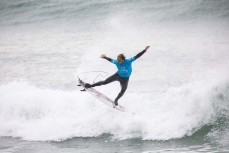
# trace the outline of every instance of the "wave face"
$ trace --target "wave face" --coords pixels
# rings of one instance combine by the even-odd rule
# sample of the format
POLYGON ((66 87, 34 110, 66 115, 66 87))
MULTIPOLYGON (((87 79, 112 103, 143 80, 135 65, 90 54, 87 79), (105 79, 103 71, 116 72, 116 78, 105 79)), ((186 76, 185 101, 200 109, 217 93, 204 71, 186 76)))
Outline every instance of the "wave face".
MULTIPOLYGON (((229 24, 229 1, 225 0, 211 1, 200 0, 168 1, 149 1, 145 0, 141 1, 104 0, 94 1, 63 1, 59 0, 51 1, 38 1, 34 0, 10 1, 2 0, 0 4, 0 60, 0 136, 6 136, 19 137, 26 140, 51 141, 60 141, 77 137, 98 137, 104 134, 109 134, 115 139, 124 139, 139 138, 145 140, 167 140, 203 136, 228 146, 229 84, 229 76, 228 72, 229 66, 229 34, 228 30, 229 24), (120 103, 136 114, 122 113, 108 107, 86 93, 81 93, 76 85, 76 74, 81 76, 85 81, 89 82, 101 80, 108 76, 103 73, 90 71, 106 71, 110 75, 116 72, 116 67, 106 61, 99 58, 100 54, 105 53, 110 57, 115 58, 117 54, 124 53, 128 57, 134 56, 147 45, 152 46, 142 57, 133 63, 133 70, 128 89, 124 96, 120 99, 120 103)), ((113 99, 120 90, 118 83, 114 83, 96 88, 113 99)))
POLYGON ((114 138, 121 139, 140 138, 146 140, 166 140, 179 138, 192 135, 206 125, 215 125, 216 128, 223 127, 219 132, 228 128, 228 100, 229 84, 225 85, 225 82, 221 83, 211 83, 202 81, 170 89, 155 98, 150 94, 142 93, 144 94, 129 93, 126 97, 125 105, 131 110, 135 111, 136 114, 118 112, 97 101, 92 97, 85 93, 81 93, 74 91, 70 92, 58 90, 42 89, 32 86, 27 83, 11 83, 0 87, 1 97, 0 114, 1 112, 0 120, 2 124, 0 128, 0 136, 6 136, 21 137, 27 140, 42 140, 40 141, 53 140, 58 141, 76 137, 96 137, 106 133, 112 134, 114 138), (216 126, 221 118, 224 118, 224 122, 220 126, 216 126))

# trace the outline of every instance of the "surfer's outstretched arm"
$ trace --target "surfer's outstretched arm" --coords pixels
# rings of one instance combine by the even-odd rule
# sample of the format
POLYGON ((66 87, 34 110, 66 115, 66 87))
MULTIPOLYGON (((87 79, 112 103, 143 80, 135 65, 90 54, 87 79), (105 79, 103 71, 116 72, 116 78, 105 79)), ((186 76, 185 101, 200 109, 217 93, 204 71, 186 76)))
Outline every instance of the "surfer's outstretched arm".
POLYGON ((102 54, 100 57, 105 59, 111 62, 112 62, 113 59, 112 59, 108 57, 107 58, 105 54, 102 54))
POLYGON ((135 59, 136 59, 142 56, 147 50, 150 46, 146 46, 144 50, 138 53, 135 57, 135 59))

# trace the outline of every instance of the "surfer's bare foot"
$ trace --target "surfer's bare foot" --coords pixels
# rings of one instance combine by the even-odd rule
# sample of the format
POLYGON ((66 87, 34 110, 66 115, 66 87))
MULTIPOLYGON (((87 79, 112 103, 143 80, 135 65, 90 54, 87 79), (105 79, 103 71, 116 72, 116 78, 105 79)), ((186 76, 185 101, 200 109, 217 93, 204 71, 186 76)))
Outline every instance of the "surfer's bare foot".
POLYGON ((116 101, 114 101, 115 106, 118 106, 118 102, 116 101))
POLYGON ((90 88, 91 86, 91 84, 86 83, 85 86, 85 88, 90 88))

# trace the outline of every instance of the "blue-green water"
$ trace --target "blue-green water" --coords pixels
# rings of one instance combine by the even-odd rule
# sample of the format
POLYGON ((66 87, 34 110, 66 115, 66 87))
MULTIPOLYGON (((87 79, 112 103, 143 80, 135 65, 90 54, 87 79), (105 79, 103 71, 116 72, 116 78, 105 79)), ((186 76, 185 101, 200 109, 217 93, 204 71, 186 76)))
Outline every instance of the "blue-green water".
MULTIPOLYGON (((114 153, 133 152, 229 152, 229 78, 229 45, 229 2, 225 0, 160 1, 156 0, 131 1, 113 0, 86 1, 60 0, 47 1, 27 0, 1 0, 0 5, 0 152, 110 152, 114 153), (123 53, 128 57, 134 56, 148 45, 152 47, 139 59, 133 63, 133 71, 126 94, 120 99, 120 103, 133 113, 123 113, 108 107, 88 94, 80 92, 81 88, 76 86, 76 75, 80 75, 85 81, 90 82, 101 80, 116 72, 116 66, 98 57, 105 52, 108 57, 116 58, 117 54, 123 53)), ((120 89, 119 84, 117 82, 96 88, 114 100, 120 89)))

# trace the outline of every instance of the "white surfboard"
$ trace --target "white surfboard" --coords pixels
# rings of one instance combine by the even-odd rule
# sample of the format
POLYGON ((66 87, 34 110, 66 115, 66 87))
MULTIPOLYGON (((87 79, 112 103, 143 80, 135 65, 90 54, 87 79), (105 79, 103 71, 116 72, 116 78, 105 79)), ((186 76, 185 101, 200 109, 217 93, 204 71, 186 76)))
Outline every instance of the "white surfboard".
POLYGON ((100 92, 93 88, 85 88, 85 84, 78 76, 79 83, 84 89, 80 91, 86 91, 96 98, 110 107, 111 107, 120 111, 125 112, 126 112, 126 109, 122 106, 120 104, 117 106, 115 106, 114 101, 109 98, 100 92))

